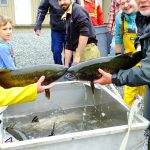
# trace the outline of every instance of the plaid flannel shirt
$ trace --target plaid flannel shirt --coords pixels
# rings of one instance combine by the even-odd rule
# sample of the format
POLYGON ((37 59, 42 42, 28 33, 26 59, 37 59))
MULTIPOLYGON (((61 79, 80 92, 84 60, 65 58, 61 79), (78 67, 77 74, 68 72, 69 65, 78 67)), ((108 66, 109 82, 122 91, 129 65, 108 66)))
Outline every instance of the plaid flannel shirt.
POLYGON ((119 0, 112 0, 111 3, 108 16, 108 23, 107 27, 110 32, 112 32, 113 35, 114 33, 114 28, 115 24, 116 16, 120 9, 120 4, 119 0))

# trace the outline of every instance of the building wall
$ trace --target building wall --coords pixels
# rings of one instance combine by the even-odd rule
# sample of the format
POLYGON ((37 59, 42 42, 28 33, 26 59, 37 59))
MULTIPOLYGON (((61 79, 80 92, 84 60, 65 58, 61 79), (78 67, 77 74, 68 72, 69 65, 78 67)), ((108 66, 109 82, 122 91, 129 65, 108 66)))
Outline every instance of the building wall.
POLYGON ((32 23, 31 20, 31 0, 14 0, 15 12, 16 24, 19 25, 30 25, 32 23))
MULTIPOLYGON (((0 14, 9 16, 13 21, 16 25, 34 25, 36 20, 37 11, 40 1, 41 0, 8 0, 8 5, 6 6, 0 6, 0 14)), ((111 1, 112 0, 100 0, 100 1, 102 4, 102 8, 104 16, 104 21, 106 24, 108 17, 108 13, 111 1)), ((43 25, 49 25, 49 23, 50 19, 49 14, 47 14, 43 23, 43 25)))
MULTIPOLYGON (((0 4, 0 14, 5 15, 9 17, 13 20, 14 24, 19 25, 34 25, 36 20, 37 11, 40 1, 41 0, 8 0, 8 4, 3 6, 3 5, 1 6, 0 4)), ((43 23, 43 25, 49 25, 49 19, 50 21, 49 14, 47 14, 43 23)))
POLYGON ((5 15, 11 18, 14 23, 16 22, 15 19, 15 13, 14 4, 14 0, 8 0, 7 2, 9 3, 5 6, 6 5, 2 6, 0 4, 0 13, 1 15, 5 15))

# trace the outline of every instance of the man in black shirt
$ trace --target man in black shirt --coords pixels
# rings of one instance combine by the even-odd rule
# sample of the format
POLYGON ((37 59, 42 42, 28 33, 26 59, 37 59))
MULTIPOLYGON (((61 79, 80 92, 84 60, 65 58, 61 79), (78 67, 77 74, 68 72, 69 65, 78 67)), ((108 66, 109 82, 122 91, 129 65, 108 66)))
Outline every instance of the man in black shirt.
POLYGON ((74 52, 74 56, 73 63, 76 64, 94 58, 99 58, 100 56, 100 51, 98 50, 96 36, 95 31, 90 19, 89 15, 85 9, 81 6, 78 4, 72 2, 72 0, 58 0, 59 5, 65 12, 62 17, 62 20, 66 21, 66 32, 67 36, 66 40, 65 57, 65 66, 68 67, 73 52, 74 52))

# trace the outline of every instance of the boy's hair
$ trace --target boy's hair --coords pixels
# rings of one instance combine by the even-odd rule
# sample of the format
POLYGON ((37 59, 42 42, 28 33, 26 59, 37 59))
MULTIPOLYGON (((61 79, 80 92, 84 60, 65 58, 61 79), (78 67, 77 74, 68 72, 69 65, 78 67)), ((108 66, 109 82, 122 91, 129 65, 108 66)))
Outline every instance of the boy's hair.
POLYGON ((9 17, 0 15, 0 27, 4 26, 9 22, 13 27, 13 22, 12 21, 9 17))

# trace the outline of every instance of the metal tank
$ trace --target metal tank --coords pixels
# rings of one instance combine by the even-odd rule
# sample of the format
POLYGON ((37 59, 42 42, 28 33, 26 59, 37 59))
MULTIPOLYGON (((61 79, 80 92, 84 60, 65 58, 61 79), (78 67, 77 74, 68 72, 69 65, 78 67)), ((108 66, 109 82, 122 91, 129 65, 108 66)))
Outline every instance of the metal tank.
MULTIPOLYGON (((0 125, 1 129, 1 140, 0 149, 5 150, 51 150, 49 149, 58 150, 76 150, 80 149, 85 150, 118 150, 127 131, 128 127, 128 119, 129 109, 117 95, 113 93, 110 89, 105 86, 97 86, 94 92, 94 97, 91 91, 91 87, 89 85, 82 82, 70 81, 72 82, 63 82, 57 83, 55 87, 51 89, 51 95, 50 100, 46 99, 43 93, 38 95, 38 99, 36 101, 24 104, 13 105, 8 107, 1 113, 1 117, 2 121, 0 125), (72 109, 81 107, 86 108, 93 105, 97 107, 101 106, 104 109, 100 112, 104 118, 103 120, 106 121, 106 126, 102 127, 98 127, 94 129, 88 129, 84 131, 77 131, 69 133, 59 134, 53 136, 19 141, 12 137, 12 141, 6 143, 6 136, 3 127, 5 118, 12 118, 24 116, 25 118, 28 114, 39 113, 43 113, 48 110, 52 110, 51 111, 63 108, 64 111, 68 109, 72 109), (110 125, 105 119, 106 118, 113 119, 114 124, 110 125)), ((137 114, 134 118, 129 137, 127 144, 127 150, 137 148, 137 150, 141 150, 144 138, 144 131, 148 125, 148 121, 141 116, 137 114)), ((70 115, 70 119, 74 118, 70 115)), ((65 130, 63 126, 61 130, 65 130)), ((11 136, 12 135, 6 135, 11 136)))

